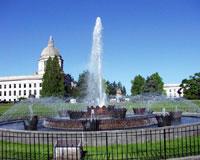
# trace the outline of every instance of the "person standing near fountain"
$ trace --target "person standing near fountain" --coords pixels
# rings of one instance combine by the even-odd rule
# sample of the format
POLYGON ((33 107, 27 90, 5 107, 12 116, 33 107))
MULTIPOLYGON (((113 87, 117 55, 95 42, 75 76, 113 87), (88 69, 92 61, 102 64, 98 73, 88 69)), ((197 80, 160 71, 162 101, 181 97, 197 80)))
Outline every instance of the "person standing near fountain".
POLYGON ((99 106, 101 107, 105 105, 106 101, 106 97, 105 92, 103 87, 102 64, 102 50, 103 52, 102 45, 102 31, 103 29, 100 17, 97 17, 96 22, 93 33, 93 39, 92 48, 89 65, 88 72, 89 70, 89 74, 87 84, 88 82, 87 94, 86 98, 89 103, 95 106, 99 106))

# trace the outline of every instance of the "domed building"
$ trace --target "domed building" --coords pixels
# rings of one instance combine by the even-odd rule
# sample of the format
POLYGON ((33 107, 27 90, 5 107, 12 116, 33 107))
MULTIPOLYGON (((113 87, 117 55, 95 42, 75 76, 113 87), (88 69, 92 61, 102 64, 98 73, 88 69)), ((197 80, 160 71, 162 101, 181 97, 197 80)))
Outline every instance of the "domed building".
POLYGON ((58 49, 54 47, 54 41, 52 37, 53 36, 50 36, 47 47, 42 50, 38 65, 38 74, 44 74, 45 68, 46 63, 49 57, 53 57, 52 58, 56 56, 58 57, 60 66, 61 66, 62 71, 63 69, 63 60, 60 54, 58 49))
POLYGON ((38 98, 40 97, 40 92, 42 88, 42 80, 45 69, 46 64, 49 57, 53 57, 52 58, 56 56, 58 57, 60 66, 63 71, 63 60, 61 55, 58 49, 56 48, 55 47, 53 38, 50 36, 47 46, 42 50, 38 63, 38 70, 35 75, 18 76, 0 77, 0 102, 3 101, 11 102, 16 101, 17 101, 21 98, 27 98, 31 96, 38 98))

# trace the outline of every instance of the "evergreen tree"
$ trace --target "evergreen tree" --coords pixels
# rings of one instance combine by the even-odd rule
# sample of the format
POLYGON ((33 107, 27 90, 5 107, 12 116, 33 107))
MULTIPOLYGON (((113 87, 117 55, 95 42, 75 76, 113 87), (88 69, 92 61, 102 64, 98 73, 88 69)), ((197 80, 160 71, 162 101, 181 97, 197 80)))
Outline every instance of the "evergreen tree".
POLYGON ((42 97, 57 96, 64 96, 64 74, 60 67, 59 63, 58 58, 56 55, 53 59, 53 61, 51 57, 47 60, 44 76, 43 74, 43 79, 41 95, 42 97))
POLYGON ((52 92, 53 96, 64 96, 65 92, 64 79, 64 74, 62 70, 61 69, 60 64, 59 66, 59 61, 57 56, 56 55, 53 59, 52 64, 53 76, 51 77, 53 77, 52 81, 53 85, 52 84, 53 88, 54 91, 52 92))
POLYGON ((105 84, 106 88, 105 86, 105 91, 107 95, 116 95, 117 88, 118 89, 120 89, 123 95, 126 95, 126 90, 125 86, 122 86, 121 82, 116 83, 115 81, 111 83, 112 82, 106 81, 105 84))
POLYGON ((162 79, 158 73, 157 72, 151 75, 152 76, 147 77, 147 79, 144 86, 144 92, 147 93, 152 93, 163 94, 164 91, 163 86, 164 88, 164 84, 162 80, 162 79))
POLYGON ((126 95, 126 89, 124 85, 122 89, 122 94, 125 95, 126 95))
POLYGON ((43 80, 41 94, 42 97, 47 97, 51 96, 52 90, 52 85, 51 87, 52 83, 51 85, 52 73, 51 67, 52 65, 52 59, 53 58, 49 57, 46 63, 45 70, 45 72, 43 76, 43 80))
POLYGON ((135 76, 134 80, 131 81, 132 85, 131 89, 131 93, 133 96, 138 95, 143 93, 144 89, 145 82, 145 78, 144 78, 140 75, 136 75, 138 76, 135 76))
POLYGON ((87 90, 87 84, 88 86, 87 81, 89 72, 87 71, 85 71, 79 75, 79 78, 77 83, 78 91, 78 95, 82 98, 84 98, 85 97, 87 93, 86 94, 87 90))

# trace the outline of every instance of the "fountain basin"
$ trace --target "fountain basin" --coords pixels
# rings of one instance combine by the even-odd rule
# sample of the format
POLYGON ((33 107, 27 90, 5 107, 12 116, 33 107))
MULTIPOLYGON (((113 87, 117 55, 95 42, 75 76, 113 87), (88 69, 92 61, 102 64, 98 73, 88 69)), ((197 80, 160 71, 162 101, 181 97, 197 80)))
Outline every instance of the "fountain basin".
MULTIPOLYGON (((108 118, 102 119, 97 119, 96 122, 98 122, 98 126, 94 126, 99 130, 109 130, 128 129, 140 127, 145 127, 157 124, 157 121, 154 115, 144 115, 146 116, 141 115, 139 116, 135 116, 129 117, 122 119, 112 119, 108 118)), ((76 130, 77 131, 81 131, 86 130, 84 125, 87 121, 91 121, 89 119, 67 120, 52 118, 47 118, 44 122, 44 127, 48 128, 57 129, 67 130, 72 131, 76 130)))
POLYGON ((106 107, 105 106, 101 107, 97 106, 96 107, 90 106, 92 107, 87 107, 87 111, 80 111, 66 110, 62 110, 58 112, 60 117, 65 117, 65 116, 70 118, 71 119, 89 119, 91 118, 91 114, 93 111, 93 117, 94 115, 95 119, 110 118, 108 119, 115 118, 122 119, 126 117, 126 113, 127 109, 123 108, 115 108, 114 106, 110 106, 106 107))
POLYGON ((144 115, 146 111, 146 108, 133 108, 133 110, 134 114, 139 115, 144 115))
POLYGON ((182 116, 182 111, 176 111, 172 112, 173 111, 169 112, 170 115, 173 120, 180 120, 182 116))
POLYGON ((24 123, 24 129, 27 130, 37 130, 38 118, 38 117, 39 116, 35 115, 30 118, 32 119, 27 119, 23 121, 24 123))
POLYGON ((155 116, 158 123, 158 127, 170 126, 172 122, 172 119, 170 115, 168 114, 162 115, 164 114, 159 114, 161 115, 157 115, 155 116))

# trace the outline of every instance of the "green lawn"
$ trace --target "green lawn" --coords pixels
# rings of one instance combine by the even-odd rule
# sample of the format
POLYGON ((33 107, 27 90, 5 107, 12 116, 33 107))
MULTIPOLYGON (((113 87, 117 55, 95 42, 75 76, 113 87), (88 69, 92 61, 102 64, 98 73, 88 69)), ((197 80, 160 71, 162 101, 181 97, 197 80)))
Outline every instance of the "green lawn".
MULTIPOLYGON (((165 158, 180 157, 200 154, 200 136, 194 136, 190 137, 177 138, 173 140, 167 140, 165 144, 163 140, 161 141, 151 142, 132 144, 125 145, 117 144, 106 146, 96 146, 98 147, 90 146, 84 146, 84 150, 87 151, 86 158, 85 156, 84 160, 104 160, 138 159, 145 159, 152 160, 165 158)), ((30 144, 14 143, 10 142, 0 141, 0 159, 19 159, 17 160, 26 159, 31 159, 35 160, 39 159, 46 160, 53 159, 53 144, 40 144, 30 144)))
POLYGON ((193 100, 191 101, 200 107, 200 100, 193 100))
POLYGON ((0 104, 0 115, 1 115, 7 110, 11 108, 12 105, 13 107, 13 104, 11 103, 7 103, 9 104, 0 104))

